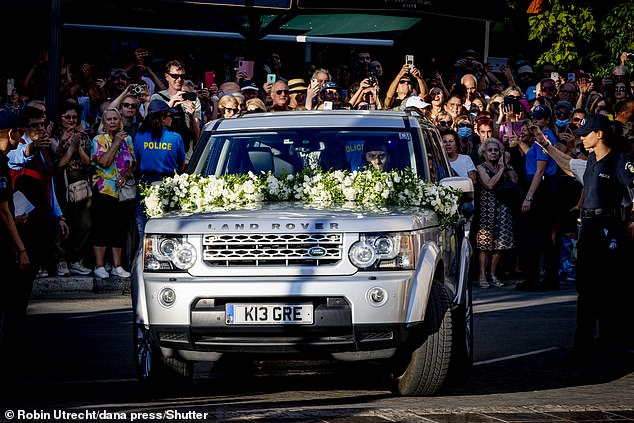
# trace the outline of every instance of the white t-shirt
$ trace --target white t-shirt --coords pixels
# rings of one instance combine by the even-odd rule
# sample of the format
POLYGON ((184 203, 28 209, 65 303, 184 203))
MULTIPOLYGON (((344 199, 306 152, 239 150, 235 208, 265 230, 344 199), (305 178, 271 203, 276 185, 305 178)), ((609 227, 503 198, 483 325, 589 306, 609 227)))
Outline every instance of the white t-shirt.
POLYGON ((455 161, 450 161, 450 164, 453 170, 460 176, 465 177, 469 177, 468 173, 471 171, 476 171, 475 166, 471 158, 467 155, 459 154, 455 161))

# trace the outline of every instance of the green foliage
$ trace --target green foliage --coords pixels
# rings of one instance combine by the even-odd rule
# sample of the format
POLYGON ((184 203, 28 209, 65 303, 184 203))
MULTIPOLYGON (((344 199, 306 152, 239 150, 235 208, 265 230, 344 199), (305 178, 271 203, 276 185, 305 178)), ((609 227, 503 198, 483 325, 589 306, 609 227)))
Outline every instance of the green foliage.
POLYGON ((529 17, 529 39, 538 42, 541 54, 535 63, 542 64, 549 62, 562 69, 571 69, 579 67, 601 76, 608 74, 617 62, 621 52, 634 50, 634 0, 620 1, 612 8, 607 7, 607 15, 597 17, 597 5, 591 6, 592 2, 588 3, 570 0, 552 0, 543 4, 545 8, 542 13, 529 17))
POLYGON ((537 64, 550 62, 563 69, 575 67, 581 64, 583 57, 579 54, 582 50, 579 46, 589 43, 596 32, 596 22, 589 7, 581 7, 573 4, 569 5, 560 4, 559 0, 554 0, 551 4, 551 8, 529 18, 529 40, 538 40, 543 47, 541 56, 537 59, 537 64))
POLYGON ((634 2, 630 1, 618 5, 609 13, 603 21, 601 28, 604 35, 606 43, 610 53, 610 57, 614 58, 619 56, 622 52, 626 51, 630 52, 634 51, 634 2))

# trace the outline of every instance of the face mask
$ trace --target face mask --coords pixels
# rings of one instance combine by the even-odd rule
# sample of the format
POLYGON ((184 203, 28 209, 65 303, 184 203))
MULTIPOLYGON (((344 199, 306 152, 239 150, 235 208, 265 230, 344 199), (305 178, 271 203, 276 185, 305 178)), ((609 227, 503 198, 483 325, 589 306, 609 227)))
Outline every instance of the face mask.
POLYGON ((472 128, 464 127, 460 127, 462 128, 458 128, 457 132, 460 138, 466 138, 473 134, 472 133, 472 128))
POLYGON ((568 119, 564 120, 556 120, 556 124, 558 128, 562 128, 569 124, 570 122, 570 120, 568 119))

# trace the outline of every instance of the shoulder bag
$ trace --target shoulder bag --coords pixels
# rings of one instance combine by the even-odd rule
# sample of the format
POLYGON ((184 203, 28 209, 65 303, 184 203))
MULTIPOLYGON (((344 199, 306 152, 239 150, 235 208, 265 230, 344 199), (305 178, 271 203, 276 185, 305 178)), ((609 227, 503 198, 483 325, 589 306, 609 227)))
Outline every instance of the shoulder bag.
POLYGON ((137 185, 135 177, 131 177, 126 180, 124 186, 120 187, 118 193, 119 201, 126 201, 135 200, 137 193, 137 185))
POLYGON ((66 189, 66 201, 70 203, 75 203, 83 201, 91 197, 92 196, 92 192, 90 184, 87 179, 83 179, 69 184, 66 169, 64 169, 64 178, 66 189))

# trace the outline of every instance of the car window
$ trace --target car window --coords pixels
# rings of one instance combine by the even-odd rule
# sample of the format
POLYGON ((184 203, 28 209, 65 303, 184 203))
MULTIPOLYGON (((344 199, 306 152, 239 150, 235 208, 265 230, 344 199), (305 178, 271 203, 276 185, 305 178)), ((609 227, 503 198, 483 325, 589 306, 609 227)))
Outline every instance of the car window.
POLYGON ((408 131, 374 129, 356 130, 327 128, 329 129, 287 129, 260 131, 244 131, 232 133, 215 133, 210 136, 198 157, 194 168, 195 173, 218 176, 251 172, 257 173, 270 171, 278 177, 288 174, 298 173, 308 167, 326 170, 345 170, 352 171, 364 169, 367 164, 364 159, 364 149, 383 147, 387 157, 386 170, 400 170, 411 168, 421 175, 423 171, 420 148, 413 140, 412 134, 408 131))
POLYGON ((425 137, 425 147, 430 173, 430 180, 433 182, 437 182, 442 179, 453 175, 453 172, 446 161, 445 156, 441 147, 439 138, 437 137, 435 133, 429 132, 427 137, 425 137))

